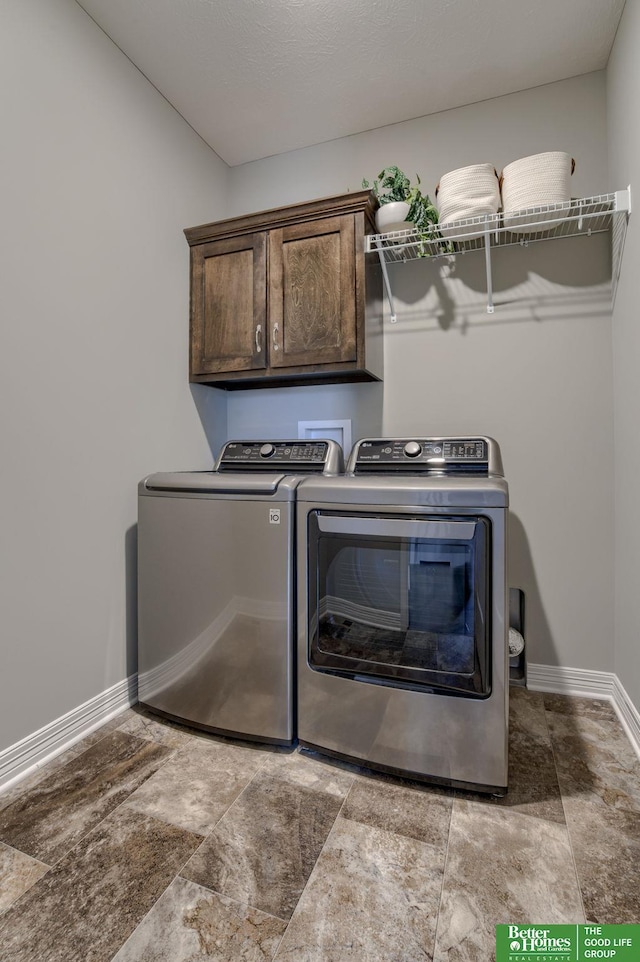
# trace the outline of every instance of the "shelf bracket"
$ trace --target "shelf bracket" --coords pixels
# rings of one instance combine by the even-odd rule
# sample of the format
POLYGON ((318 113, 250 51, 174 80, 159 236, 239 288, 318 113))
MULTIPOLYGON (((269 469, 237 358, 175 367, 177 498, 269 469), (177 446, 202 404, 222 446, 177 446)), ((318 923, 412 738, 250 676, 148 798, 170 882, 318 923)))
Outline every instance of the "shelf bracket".
POLYGON ((484 236, 485 250, 486 275, 487 281, 487 314, 493 314, 494 312, 492 281, 491 254, 491 231, 488 222, 485 222, 484 236))
POLYGON ((631 199, 631 188, 629 185, 626 190, 615 192, 615 212, 621 212, 625 215, 614 220, 612 226, 612 272, 611 291, 612 307, 615 306, 616 295, 622 263, 623 254, 628 222, 632 208, 631 199))
POLYGON ((631 188, 629 184, 626 190, 615 192, 615 207, 616 211, 620 211, 627 212, 627 215, 631 213, 631 188))
POLYGON ((395 324, 397 321, 397 313, 396 315, 394 300, 389 279, 386 261, 383 250, 380 244, 377 244, 378 252, 382 271, 383 281, 390 309, 390 322, 395 324))

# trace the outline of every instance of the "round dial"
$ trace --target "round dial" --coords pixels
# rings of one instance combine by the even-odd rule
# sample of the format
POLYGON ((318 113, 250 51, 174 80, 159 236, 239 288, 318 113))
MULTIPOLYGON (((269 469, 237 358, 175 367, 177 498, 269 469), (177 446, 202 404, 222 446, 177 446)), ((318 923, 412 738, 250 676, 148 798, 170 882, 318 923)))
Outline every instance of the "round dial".
POLYGON ((275 446, 270 443, 266 443, 261 446, 260 451, 260 456, 263 458, 267 458, 271 457, 275 454, 276 450, 275 446))
POLYGON ((414 441, 409 441, 404 447, 403 451, 406 456, 412 458, 418 457, 422 452, 422 446, 418 442, 414 441))

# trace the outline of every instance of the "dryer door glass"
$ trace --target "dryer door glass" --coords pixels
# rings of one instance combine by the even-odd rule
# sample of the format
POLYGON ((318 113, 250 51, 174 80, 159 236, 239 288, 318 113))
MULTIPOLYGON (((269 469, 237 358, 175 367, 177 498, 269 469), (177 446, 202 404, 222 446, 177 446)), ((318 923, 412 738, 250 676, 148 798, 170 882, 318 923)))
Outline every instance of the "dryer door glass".
POLYGON ((435 517, 346 514, 315 511, 309 515, 309 663, 312 669, 406 687, 416 687, 444 693, 486 698, 490 693, 490 615, 489 592, 490 552, 490 521, 481 517, 435 517))

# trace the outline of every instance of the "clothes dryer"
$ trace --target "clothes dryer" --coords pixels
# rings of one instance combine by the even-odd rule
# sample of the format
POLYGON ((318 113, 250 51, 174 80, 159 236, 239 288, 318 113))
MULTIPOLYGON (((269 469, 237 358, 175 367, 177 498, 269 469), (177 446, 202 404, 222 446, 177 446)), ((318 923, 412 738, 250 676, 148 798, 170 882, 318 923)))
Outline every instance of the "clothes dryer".
POLYGON ((298 489, 298 733, 300 744, 371 767, 422 779, 499 794, 507 791, 508 679, 506 544, 508 494, 498 444, 490 437, 362 439, 354 447, 344 476, 322 481, 305 480, 298 489))

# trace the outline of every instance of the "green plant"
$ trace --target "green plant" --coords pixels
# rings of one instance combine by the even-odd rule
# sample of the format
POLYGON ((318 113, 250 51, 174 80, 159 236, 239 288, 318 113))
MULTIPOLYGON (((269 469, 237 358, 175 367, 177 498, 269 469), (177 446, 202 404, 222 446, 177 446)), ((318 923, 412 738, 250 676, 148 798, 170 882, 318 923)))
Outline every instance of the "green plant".
MULTIPOLYGON (((391 166, 383 169, 373 182, 372 189, 381 206, 393 202, 409 202, 411 194, 411 186, 409 178, 396 166, 391 166)), ((366 189, 370 187, 369 182, 363 178, 362 187, 366 189)), ((420 183, 419 177, 416 175, 418 183, 420 183)))
POLYGON ((428 196, 421 193, 417 186, 410 202, 410 209, 408 219, 414 223, 415 227, 418 232, 430 232, 435 224, 437 224, 439 217, 437 209, 428 196))
POLYGON ((396 166, 390 166, 383 169, 378 175, 371 186, 367 180, 363 178, 362 185, 364 189, 371 188, 381 206, 393 202, 401 201, 409 204, 410 208, 407 220, 414 224, 417 232, 422 233, 432 233, 432 226, 438 222, 438 212, 428 195, 423 195, 420 189, 421 179, 416 173, 416 184, 412 186, 410 180, 404 172, 396 166))

